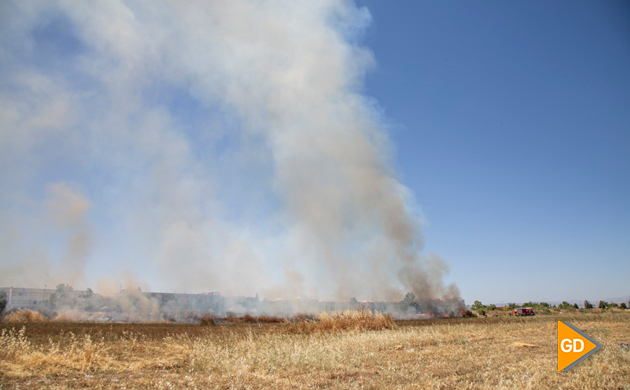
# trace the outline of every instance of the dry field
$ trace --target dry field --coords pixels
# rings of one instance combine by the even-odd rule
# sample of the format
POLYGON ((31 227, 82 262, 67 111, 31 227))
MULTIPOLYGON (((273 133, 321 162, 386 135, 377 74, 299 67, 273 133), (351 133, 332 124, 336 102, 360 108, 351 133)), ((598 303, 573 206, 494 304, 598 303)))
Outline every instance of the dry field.
POLYGON ((27 389, 38 388, 61 389, 93 388, 122 389, 218 388, 255 389, 296 388, 354 388, 387 389, 420 388, 453 389, 477 388, 534 389, 588 389, 593 388, 630 389, 630 350, 619 345, 630 343, 630 312, 555 316, 448 319, 417 321, 398 321, 393 329, 367 330, 371 327, 328 329, 305 326, 301 330, 291 323, 239 323, 215 326, 168 324, 87 324, 48 322, 0 324, 0 389, 27 389), (603 344, 601 350, 568 372, 556 372, 556 320, 567 320, 603 344))

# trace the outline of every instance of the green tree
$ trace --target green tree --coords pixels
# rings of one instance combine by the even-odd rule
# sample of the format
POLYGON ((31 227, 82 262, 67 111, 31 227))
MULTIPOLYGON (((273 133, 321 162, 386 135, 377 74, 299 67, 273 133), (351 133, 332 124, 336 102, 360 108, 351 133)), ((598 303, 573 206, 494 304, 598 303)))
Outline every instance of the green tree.
POLYGON ((593 307, 593 305, 587 300, 585 300, 584 303, 584 308, 587 309, 592 309, 593 307))
POLYGON ((87 288, 85 294, 82 295, 82 299, 80 301, 80 305, 79 305, 82 310, 89 311, 95 311, 100 302, 100 296, 94 293, 91 288, 87 288))
POLYGON ((418 313, 420 310, 420 304, 418 303, 414 294, 410 292, 408 292, 400 303, 401 305, 404 310, 408 310, 410 308, 414 308, 418 313))
POLYGON ((411 306, 415 304, 416 302, 416 298, 414 294, 410 292, 407 292, 401 303, 404 305, 409 306, 411 306))
POLYGON ((618 306, 622 309, 627 309, 627 306, 625 302, 623 302, 618 306))
POLYGON ((617 303, 613 302, 607 304, 607 308, 617 308, 620 306, 617 303))
POLYGON ((538 303, 530 301, 528 302, 526 302, 521 306, 526 307, 530 307, 536 310, 540 310, 549 309, 550 307, 549 303, 543 302, 538 303))
POLYGON ((471 307, 471 309, 477 311, 484 310, 487 308, 479 301, 477 300, 476 299, 471 307))
POLYGON ((71 286, 64 284, 59 284, 56 288, 55 292, 50 296, 49 301, 51 307, 55 309, 74 307, 77 303, 73 293, 73 289, 71 286))
POLYGON ((7 305, 6 292, 4 291, 0 291, 0 316, 1 316, 5 309, 7 305))
POLYGON ((487 309, 490 310, 496 310, 496 305, 492 304, 491 303, 488 307, 487 305, 487 309))
POLYGON ((608 304, 606 301, 600 300, 598 306, 601 309, 606 309, 608 304))

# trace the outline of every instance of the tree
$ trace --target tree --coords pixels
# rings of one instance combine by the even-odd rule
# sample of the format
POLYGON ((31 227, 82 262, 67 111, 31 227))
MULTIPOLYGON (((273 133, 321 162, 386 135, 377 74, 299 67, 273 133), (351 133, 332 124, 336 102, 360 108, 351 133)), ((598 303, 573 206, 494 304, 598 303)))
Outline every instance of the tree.
POLYGON ((73 293, 73 289, 71 286, 64 284, 59 284, 56 288, 55 292, 50 296, 49 301, 51 307, 56 309, 74 307, 77 303, 73 293))
POLYGON ((606 301, 600 300, 598 306, 601 309, 606 309, 608 304, 606 301))
POLYGON ((579 307, 577 303, 574 303, 573 306, 575 309, 579 309, 579 307))
POLYGON ((415 304, 416 302, 416 298, 414 294, 410 292, 408 292, 403 299, 401 303, 404 305, 409 306, 411 306, 415 304))
POLYGON ((479 301, 477 300, 476 299, 471 307, 471 309, 476 311, 485 310, 486 307, 479 301))
POLYGON ((4 291, 0 291, 0 315, 2 315, 7 305, 6 292, 4 291))
POLYGON ((415 295, 413 293, 409 292, 405 295, 405 296, 401 302, 403 309, 407 310, 410 308, 414 308, 418 313, 420 309, 420 306, 416 299, 415 295))
POLYGON ((620 306, 617 303, 613 302, 607 304, 607 308, 617 308, 620 306))
POLYGON ((622 302, 619 306, 619 308, 623 309, 627 309, 627 306, 625 302, 622 302))
POLYGON ((585 300, 584 303, 584 308, 587 309, 592 309, 593 307, 593 305, 587 300, 585 300))
POLYGON ((101 300, 99 295, 95 294, 91 288, 87 288, 85 294, 81 295, 83 299, 79 302, 80 309, 87 311, 95 311, 97 307, 101 304, 101 300))
POLYGON ((496 310, 496 305, 492 304, 491 304, 486 308, 489 310, 496 310))

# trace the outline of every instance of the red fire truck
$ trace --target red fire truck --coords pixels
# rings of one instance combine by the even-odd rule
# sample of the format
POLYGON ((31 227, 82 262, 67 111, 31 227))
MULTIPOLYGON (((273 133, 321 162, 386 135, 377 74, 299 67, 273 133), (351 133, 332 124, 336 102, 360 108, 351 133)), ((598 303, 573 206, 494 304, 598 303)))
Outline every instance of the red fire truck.
POLYGON ((516 316, 534 316, 535 314, 532 308, 515 308, 513 311, 513 315, 516 316))

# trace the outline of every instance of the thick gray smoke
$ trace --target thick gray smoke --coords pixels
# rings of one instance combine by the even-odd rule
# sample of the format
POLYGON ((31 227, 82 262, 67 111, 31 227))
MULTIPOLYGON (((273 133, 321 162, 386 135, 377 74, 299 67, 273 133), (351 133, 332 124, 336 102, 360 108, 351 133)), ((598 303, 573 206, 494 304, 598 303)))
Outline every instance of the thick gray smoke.
POLYGON ((266 298, 399 299, 410 290, 420 299, 458 297, 457 287, 442 283, 448 267, 438 257, 422 255, 421 227, 412 197, 391 168, 391 148, 375 103, 361 93, 363 78, 375 61, 370 51, 357 43, 371 19, 369 12, 350 1, 282 1, 56 1, 4 2, 0 11, 1 25, 0 155, 3 204, 0 237, 11 250, 2 252, 0 284, 16 284, 16 273, 5 272, 34 258, 23 243, 39 247, 48 268, 61 267, 77 281, 86 263, 93 279, 100 273, 115 273, 130 269, 159 290, 219 291, 225 295, 260 294, 266 298), (71 233, 66 255, 51 254, 51 222, 43 220, 33 205, 42 202, 37 189, 49 185, 56 199, 54 224, 61 224, 71 233), (72 194, 62 182, 75 183, 84 195, 72 194), (92 228, 83 220, 89 208, 92 228), (43 236, 35 245, 30 234, 43 236))

